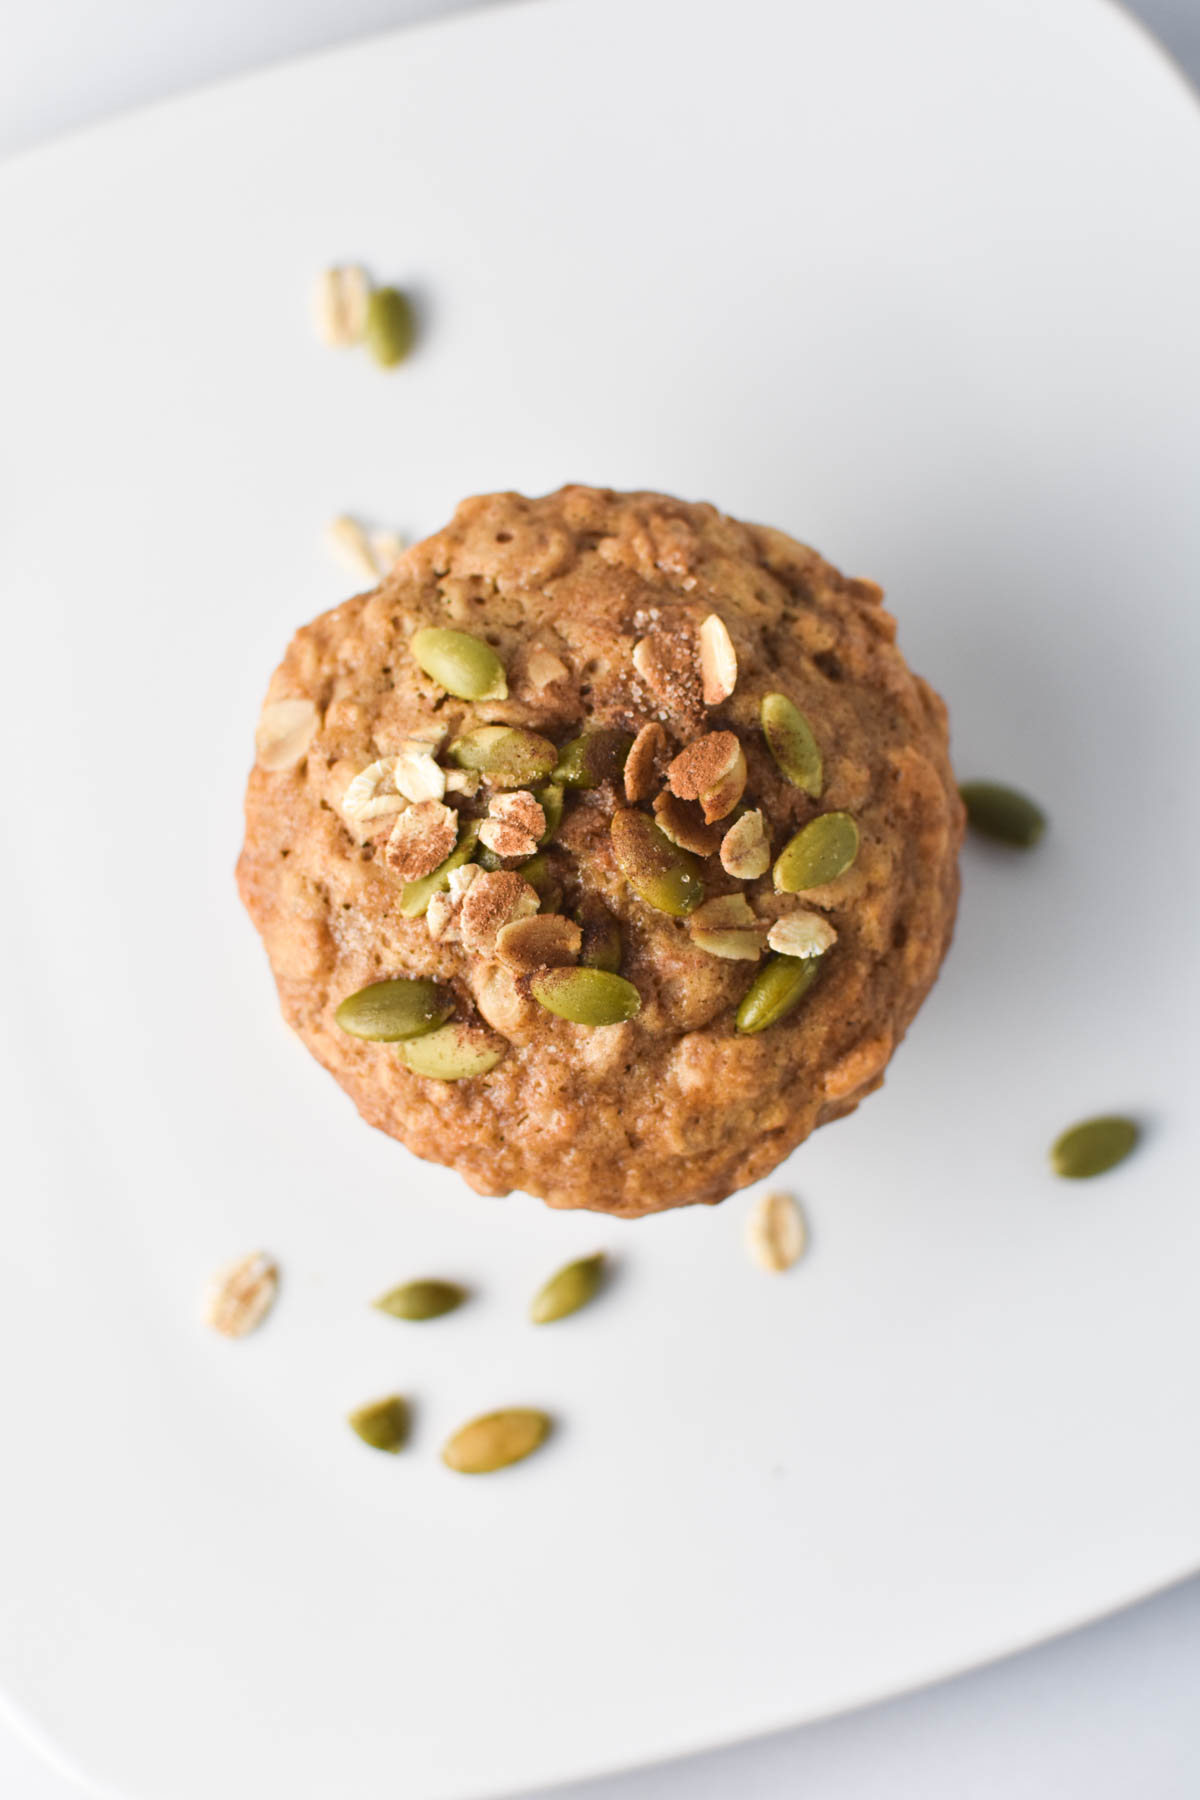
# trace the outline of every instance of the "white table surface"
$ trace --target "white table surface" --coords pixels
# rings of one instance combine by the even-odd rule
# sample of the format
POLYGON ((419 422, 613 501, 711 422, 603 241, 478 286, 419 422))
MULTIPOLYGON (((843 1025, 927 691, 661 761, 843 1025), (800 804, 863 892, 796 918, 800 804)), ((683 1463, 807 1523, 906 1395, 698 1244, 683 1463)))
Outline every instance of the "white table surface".
MULTIPOLYGON (((731 1794, 762 1800, 798 1795, 853 1800, 1125 1800, 1195 1800, 1200 1793, 1200 1578, 1079 1633, 942 1686, 850 1716, 661 1768, 556 1791, 563 1800, 724 1800, 731 1794)), ((53 0, 36 7, 8 2, 0 11, 0 154, 17 151, 71 127, 290 55, 461 8, 462 0, 205 0, 203 7, 177 0, 53 0)), ((80 1792, 0 1723, 0 1793, 7 1800, 66 1800, 80 1792)), ((1136 0, 1132 7, 1200 82, 1200 0, 1136 0)))

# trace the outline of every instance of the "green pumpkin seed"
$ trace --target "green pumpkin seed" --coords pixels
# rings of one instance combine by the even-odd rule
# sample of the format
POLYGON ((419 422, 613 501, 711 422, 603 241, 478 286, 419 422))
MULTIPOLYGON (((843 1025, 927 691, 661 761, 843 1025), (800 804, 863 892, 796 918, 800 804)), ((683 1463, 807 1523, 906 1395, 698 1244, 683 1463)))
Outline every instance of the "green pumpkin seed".
POLYGON ((774 885, 778 892, 797 893, 827 885, 844 873, 854 862, 859 849, 859 832, 854 819, 845 812, 832 812, 815 817, 793 837, 778 858, 774 867, 774 885))
POLYGON ((615 973, 619 970, 622 954, 622 942, 620 926, 617 920, 603 903, 595 899, 587 899, 576 916, 583 933, 580 961, 582 965, 615 973))
POLYGON ((415 321, 412 307, 408 297, 392 286, 373 289, 368 298, 363 338, 370 353, 381 366, 390 367, 399 363, 409 354, 415 335, 415 321))
POLYGON ((419 1279, 399 1286, 389 1291, 373 1302, 374 1307, 392 1317, 408 1321, 420 1322, 443 1316, 457 1309, 467 1298, 466 1291, 458 1285, 438 1279, 419 1279))
POLYGON ((404 918, 423 917, 435 892, 448 890, 450 873, 471 861, 476 852, 478 835, 478 822, 469 820, 462 827, 458 843, 447 859, 426 877, 405 884, 401 892, 399 909, 404 918))
POLYGON ((769 749, 781 771, 789 782, 816 799, 822 792, 823 769, 821 752, 808 721, 791 700, 781 693, 773 692, 763 698, 760 714, 762 729, 769 749))
POLYGON ((543 851, 526 861, 516 864, 510 862, 505 866, 517 868, 522 878, 534 888, 539 898, 539 911, 545 914, 559 911, 562 901, 562 888, 553 863, 543 851))
POLYGON ((541 1411, 524 1408, 511 1408, 478 1417, 460 1428, 448 1441, 442 1451, 443 1462, 452 1470, 466 1474, 486 1474, 509 1466, 529 1456, 543 1444, 552 1429, 551 1419, 541 1411))
POLYGON ((357 1408, 348 1415, 348 1423, 361 1440, 374 1449, 393 1454, 398 1453, 406 1442, 409 1428, 409 1409, 406 1401, 400 1396, 393 1396, 357 1408))
POLYGON ((574 789, 594 789, 606 781, 619 782, 634 738, 620 729, 601 728, 583 734, 563 747, 554 770, 554 781, 574 789))
POLYGON ((641 897, 658 910, 679 917, 687 916, 703 901, 705 889, 697 857, 672 842, 645 813, 622 808, 613 815, 611 833, 615 858, 622 873, 641 897))
POLYGON ((542 1324, 557 1321, 579 1310, 590 1302, 599 1290, 604 1277, 606 1259, 604 1253, 600 1252, 589 1257, 577 1260, 561 1268, 542 1286, 531 1303, 530 1316, 533 1323, 542 1324))
POLYGON ((550 740, 524 728, 499 725, 485 725, 469 731, 453 741, 447 754, 459 767, 478 770, 494 786, 509 789, 523 788, 540 781, 553 769, 557 753, 550 740))
POLYGON ((536 1000, 547 1010, 568 1021, 590 1027, 600 1027, 628 1021, 640 1011, 641 1001, 637 988, 621 976, 601 968, 581 967, 557 967, 541 971, 531 978, 530 990, 536 1000))
POLYGON ((519 872, 522 878, 533 886, 542 901, 559 886, 553 864, 544 852, 539 852, 531 858, 519 864, 519 872))
POLYGON ((497 1038, 475 1026, 459 1022, 448 1024, 425 1036, 398 1044, 397 1053, 404 1065, 415 1074, 432 1079, 447 1081, 468 1079, 488 1073, 503 1059, 508 1047, 504 1040, 497 1038))
POLYGON ((535 797, 542 806, 546 822, 545 830, 540 840, 543 846, 551 841, 561 824, 565 805, 565 789, 560 783, 551 782, 534 790, 535 797))
POLYGON ((454 1012, 454 999, 432 981, 416 978, 393 978, 373 983, 343 999, 335 1013, 335 1022, 348 1034, 372 1041, 391 1042, 413 1038, 433 1031, 448 1020, 454 1012))
POLYGON ((447 628, 428 627, 417 630, 409 646, 418 665, 429 678, 455 697, 471 701, 507 698, 508 689, 504 667, 494 650, 484 641, 470 634, 447 628))
POLYGON ((964 784, 960 790, 971 828, 985 837, 1017 847, 1031 848, 1041 839, 1047 824, 1046 816, 1034 801, 1022 793, 997 783, 978 781, 964 784))
POLYGON ((736 1018, 736 1030, 743 1035, 756 1034, 778 1023, 791 1012, 811 987, 819 974, 823 959, 819 955, 804 960, 776 954, 762 968, 751 985, 739 1007, 736 1018))
POLYGON ((1060 1135, 1051 1148, 1050 1156, 1055 1173, 1066 1179, 1087 1179, 1107 1172, 1126 1158, 1138 1143, 1141 1133, 1136 1122, 1120 1116, 1100 1116, 1080 1123, 1060 1135))

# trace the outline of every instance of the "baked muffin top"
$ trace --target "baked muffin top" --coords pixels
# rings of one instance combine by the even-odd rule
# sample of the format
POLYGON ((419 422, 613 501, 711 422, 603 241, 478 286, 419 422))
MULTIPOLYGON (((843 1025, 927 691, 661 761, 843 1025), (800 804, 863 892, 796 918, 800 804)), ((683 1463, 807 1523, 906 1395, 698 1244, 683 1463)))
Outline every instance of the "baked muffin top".
POLYGON ((876 584, 847 578, 785 534, 662 495, 570 487, 535 501, 508 492, 465 500, 446 529, 405 552, 382 584, 300 629, 269 685, 248 792, 239 888, 269 953, 285 1016, 370 1121, 490 1194, 520 1187, 554 1204, 631 1215, 722 1197, 765 1173, 815 1127, 852 1109, 874 1085, 938 971, 954 922, 963 813, 949 763, 944 705, 906 665, 876 584))

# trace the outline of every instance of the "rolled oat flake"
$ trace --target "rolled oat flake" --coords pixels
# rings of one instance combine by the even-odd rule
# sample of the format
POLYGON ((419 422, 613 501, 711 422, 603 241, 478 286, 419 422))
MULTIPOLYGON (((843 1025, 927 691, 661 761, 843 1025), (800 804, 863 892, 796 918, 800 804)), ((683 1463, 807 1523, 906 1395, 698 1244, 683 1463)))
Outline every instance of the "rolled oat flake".
POLYGON ((1067 1179, 1088 1179, 1107 1172, 1119 1164, 1134 1150, 1141 1136, 1140 1127, 1132 1120, 1118 1115, 1104 1115, 1084 1121, 1063 1132, 1051 1147, 1050 1156, 1055 1174, 1067 1179))

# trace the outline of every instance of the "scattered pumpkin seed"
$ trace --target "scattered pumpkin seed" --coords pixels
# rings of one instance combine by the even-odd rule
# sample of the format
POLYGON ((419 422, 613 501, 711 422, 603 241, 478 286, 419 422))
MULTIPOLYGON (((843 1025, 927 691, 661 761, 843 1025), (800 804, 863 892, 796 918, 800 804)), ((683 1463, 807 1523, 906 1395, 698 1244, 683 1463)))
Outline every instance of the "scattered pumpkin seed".
POLYGON ((762 728, 769 749, 781 771, 789 782, 818 799, 822 790, 823 769, 821 753, 808 721, 791 700, 781 693, 773 692, 763 698, 760 713, 762 728))
POLYGON ((1055 1173, 1066 1179, 1088 1179, 1107 1172, 1125 1159, 1138 1143, 1141 1133, 1137 1123, 1125 1117, 1109 1115, 1096 1117, 1082 1122, 1062 1133, 1051 1148, 1050 1156, 1055 1173))
POLYGON ((557 914, 562 912, 564 897, 563 889, 559 881, 550 876, 539 890, 539 912, 543 914, 557 914))
POLYGON ((1032 799, 1016 790, 993 782, 977 781, 961 785, 960 791, 971 828, 985 837, 1016 847, 1031 848, 1041 839, 1047 824, 1046 815, 1032 799))
POLYGON ((632 735, 619 729, 601 728, 583 734, 565 745, 559 754, 554 772, 554 782, 576 789, 594 789, 607 780, 615 783, 621 780, 625 762, 633 743, 632 735))
POLYGON ((529 1308, 532 1323, 543 1324, 560 1320, 579 1310, 590 1302, 598 1292, 604 1278, 606 1258, 602 1251, 591 1256, 579 1259, 564 1266, 548 1279, 535 1296, 529 1308))
POLYGON ((504 667, 494 650, 483 640, 471 634, 447 628, 425 627, 415 633, 409 646, 421 670, 447 692, 464 700, 477 701, 507 698, 508 689, 504 667))
POLYGON ((677 917, 686 917, 703 901, 705 889, 698 861, 690 852, 674 844, 645 813, 624 808, 613 815, 611 834, 616 861, 623 874, 638 894, 656 909, 677 917))
POLYGON ((547 969, 533 976, 530 982, 530 990, 536 1000, 547 1010, 568 1021, 590 1027, 599 1027, 624 1022, 636 1016, 641 1006, 640 994, 634 984, 614 973, 600 968, 579 966, 547 969))
POLYGON ((374 1449, 396 1455, 406 1443, 409 1427, 409 1409, 406 1401, 400 1396, 393 1396, 364 1405, 351 1412, 347 1422, 362 1441, 374 1449))
POLYGON ((824 960, 820 957, 799 959, 777 954, 767 962, 756 976, 739 1007, 736 1018, 736 1029, 743 1036, 758 1033, 778 1023, 792 1011, 816 980, 824 960))
POLYGON ((393 286, 372 289, 367 301, 363 339, 374 360, 383 367, 395 366, 409 354, 415 334, 415 322, 412 306, 407 296, 393 286))
POLYGON ((486 1474, 509 1466, 529 1456, 543 1444, 551 1431, 552 1423, 548 1415, 535 1409, 511 1408, 480 1416, 461 1427, 446 1443, 442 1452, 442 1460, 452 1470, 466 1474, 486 1474))
POLYGON ((418 1279, 393 1288, 372 1303, 375 1308, 393 1317, 407 1321, 422 1322, 448 1314, 463 1304, 467 1297, 466 1291, 459 1285, 438 1279, 418 1279))
POLYGON ((586 898, 576 916, 584 934, 580 958, 582 965, 615 973, 619 970, 622 954, 622 942, 620 926, 616 918, 602 902, 594 898, 586 898))
POLYGON ((351 1035, 376 1042, 392 1042, 419 1036, 434 1030, 450 1018, 454 1010, 454 998, 428 979, 398 977, 375 982, 343 999, 334 1015, 339 1028, 351 1035))
POLYGON ((399 910, 405 918, 424 916, 434 894, 449 889, 451 872, 470 862, 476 853, 478 834, 478 821, 468 821, 462 827, 458 843, 447 859, 429 875, 404 885, 401 892, 399 910))
POLYGON ((473 1078, 487 1073, 503 1059, 508 1047, 504 1041, 470 1024, 458 1022, 447 1024, 427 1035, 397 1044, 397 1054, 406 1067, 414 1073, 431 1079, 451 1081, 473 1078))
POLYGON ((550 842, 561 824, 565 805, 565 788, 557 782, 550 782, 534 790, 535 797, 542 807, 546 822, 545 829, 540 841, 543 846, 550 842))
POLYGON ((557 753, 550 740, 524 728, 500 725, 484 725, 466 732, 449 745, 448 755, 459 767, 478 770, 494 786, 510 789, 524 788, 543 780, 554 767, 557 753))
POLYGON ((540 852, 519 865, 519 872, 522 878, 535 888, 541 899, 556 883, 552 864, 544 852, 540 852))
POLYGON ((777 891, 791 893, 803 892, 830 884, 854 863, 859 847, 859 832, 853 817, 845 812, 832 812, 816 816, 794 836, 781 853, 774 866, 774 884, 777 891))

